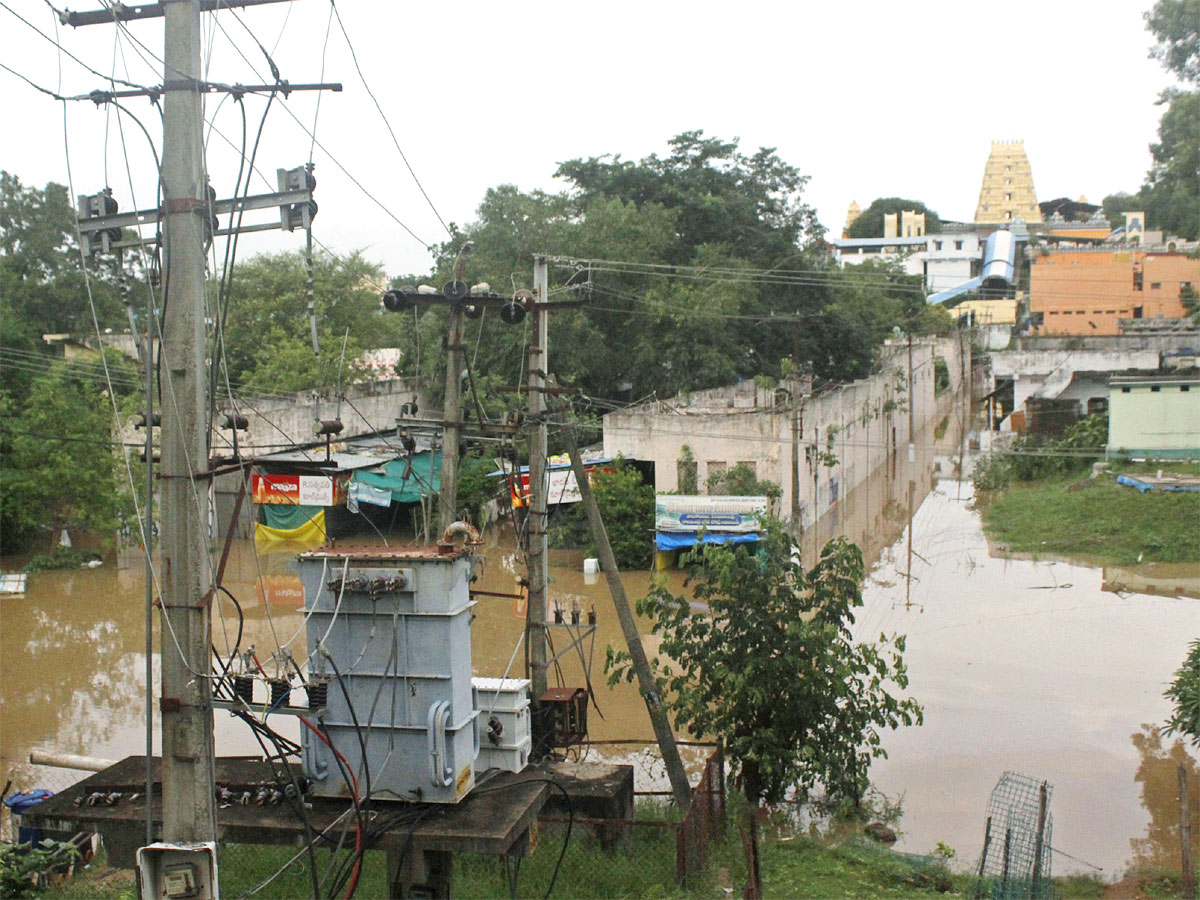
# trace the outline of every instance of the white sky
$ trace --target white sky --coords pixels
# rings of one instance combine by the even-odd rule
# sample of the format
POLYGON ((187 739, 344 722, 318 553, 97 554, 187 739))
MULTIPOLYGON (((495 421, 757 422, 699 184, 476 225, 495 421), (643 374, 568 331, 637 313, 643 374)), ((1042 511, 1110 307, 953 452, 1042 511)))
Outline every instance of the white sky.
MULTIPOLYGON (((840 233, 848 202, 893 195, 922 200, 946 218, 972 218, 990 140, 1024 138, 1039 199, 1085 195, 1092 203, 1117 190, 1136 190, 1144 177, 1160 111, 1154 100, 1171 79, 1147 54, 1152 39, 1141 18, 1152 0, 1067 2, 765 3, 410 3, 345 0, 338 6, 367 78, 433 203, 446 221, 469 222, 488 187, 505 183, 554 190, 558 161, 612 152, 631 160, 666 150, 666 139, 688 128, 740 141, 746 153, 767 145, 812 178, 804 194, 830 232, 840 233)), ((335 19, 329 38, 323 81, 342 81, 344 93, 323 95, 316 134, 327 150, 426 243, 446 235, 417 190, 361 83, 335 19)), ((317 150, 317 239, 341 253, 360 248, 394 274, 428 271, 430 255, 317 150)), ((62 105, 0 69, 6 123, 0 131, 0 165, 30 185, 67 181, 62 105)), ((298 0, 241 12, 241 20, 271 49, 285 79, 296 83, 321 81, 322 49, 330 7, 324 0, 298 0)), ((76 193, 96 191, 108 181, 125 211, 133 207, 115 117, 106 124, 106 109, 81 101, 68 105, 70 162, 76 193)), ((41 85, 68 95, 88 92, 106 83, 63 56, 50 44, 0 7, 0 61, 41 85)), ((99 71, 124 77, 143 85, 163 77, 137 58, 135 44, 108 24, 57 31, 61 45, 99 71)), ((209 79, 227 83, 269 81, 261 54, 233 13, 205 14, 205 29, 214 29, 209 79), (230 46, 231 38, 261 74, 257 76, 230 46)), ((270 111, 256 163, 266 174, 307 161, 311 141, 277 101, 270 111)), ((125 120, 137 205, 151 205, 155 178, 143 136, 125 120)), ((239 153, 214 134, 209 145, 209 166, 220 197, 230 196, 239 153)), ((268 233, 243 237, 238 255, 303 245, 301 234, 268 233)), ((53 36, 55 20, 45 0, 4 0, 5 4, 53 36)), ((161 57, 162 19, 129 23, 128 32, 161 57)), ((237 144, 241 117, 229 100, 218 111, 216 127, 237 144)), ((287 106, 311 129, 316 94, 293 94, 287 106)), ((145 99, 125 102, 161 144, 161 127, 145 99)), ((251 140, 266 100, 247 98, 251 140)), ((254 193, 272 190, 256 178, 254 193)))

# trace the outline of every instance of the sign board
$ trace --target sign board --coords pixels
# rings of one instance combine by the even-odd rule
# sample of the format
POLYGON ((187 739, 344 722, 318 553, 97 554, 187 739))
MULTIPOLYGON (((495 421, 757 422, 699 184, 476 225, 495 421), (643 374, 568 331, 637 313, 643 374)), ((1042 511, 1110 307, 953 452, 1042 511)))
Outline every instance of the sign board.
POLYGON ((255 503, 264 504, 331 506, 344 501, 344 492, 337 489, 341 486, 334 477, 321 475, 261 474, 256 472, 252 476, 252 498, 255 503))
POLYGON ((768 509, 768 498, 764 496, 718 496, 657 494, 656 499, 655 529, 659 532, 673 532, 694 533, 702 529, 732 533, 758 533, 761 529, 761 523, 766 517, 768 509))
MULTIPOLYGON (((548 506, 581 502, 582 498, 572 468, 547 468, 548 485, 547 500, 548 506)), ((529 491, 529 474, 527 468, 518 473, 514 473, 510 479, 510 495, 514 509, 528 505, 529 491)), ((585 470, 589 475, 590 480, 594 471, 613 471, 608 467, 585 463, 585 470)), ((548 464, 553 465, 562 457, 549 457, 548 464)))

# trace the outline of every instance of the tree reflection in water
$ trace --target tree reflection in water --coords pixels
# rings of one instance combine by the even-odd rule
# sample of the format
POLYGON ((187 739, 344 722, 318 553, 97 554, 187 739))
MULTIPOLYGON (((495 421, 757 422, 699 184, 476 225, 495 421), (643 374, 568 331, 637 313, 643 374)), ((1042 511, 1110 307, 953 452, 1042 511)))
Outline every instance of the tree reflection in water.
MULTIPOLYGON (((1150 815, 1145 837, 1131 839, 1130 866, 1161 868, 1178 870, 1181 860, 1180 810, 1177 769, 1182 764, 1188 773, 1190 795, 1195 798, 1200 780, 1200 766, 1187 752, 1182 741, 1176 740, 1167 748, 1156 725, 1143 724, 1140 731, 1133 734, 1131 740, 1141 759, 1134 781, 1141 786, 1141 802, 1150 815)), ((1190 807, 1193 842, 1200 840, 1200 804, 1193 799, 1190 807)))

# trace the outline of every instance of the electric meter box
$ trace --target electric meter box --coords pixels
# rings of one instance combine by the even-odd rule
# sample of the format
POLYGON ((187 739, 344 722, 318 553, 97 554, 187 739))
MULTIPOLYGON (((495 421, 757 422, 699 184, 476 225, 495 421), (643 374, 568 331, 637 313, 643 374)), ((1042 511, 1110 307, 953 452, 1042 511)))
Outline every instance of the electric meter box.
POLYGON ((146 900, 217 900, 219 887, 216 848, 215 842, 187 843, 178 844, 162 842, 138 848, 136 857, 140 896, 146 900))
POLYGON ((302 730, 302 766, 318 797, 350 797, 351 791, 333 748, 345 761, 363 791, 368 782, 376 798, 445 803, 458 802, 473 788, 479 741, 474 693, 471 682, 470 599, 469 586, 475 568, 472 553, 460 548, 421 548, 354 547, 317 550, 298 556, 300 577, 304 587, 309 682, 327 681, 324 726, 332 748, 306 728, 302 730))

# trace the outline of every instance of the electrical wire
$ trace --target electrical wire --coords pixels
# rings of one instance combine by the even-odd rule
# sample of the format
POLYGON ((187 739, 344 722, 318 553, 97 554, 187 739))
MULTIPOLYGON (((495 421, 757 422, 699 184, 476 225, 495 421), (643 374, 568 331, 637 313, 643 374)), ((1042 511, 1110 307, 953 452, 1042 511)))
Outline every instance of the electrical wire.
POLYGON ((330 0, 330 6, 349 49, 357 74, 385 125, 399 155, 428 205, 451 240, 456 236, 446 223, 429 196, 401 147, 392 126, 370 86, 366 80, 359 63, 356 51, 343 22, 334 0, 330 0))

